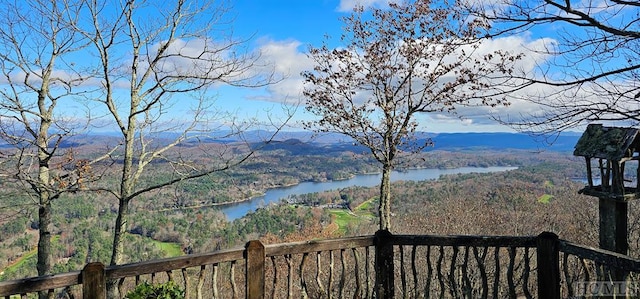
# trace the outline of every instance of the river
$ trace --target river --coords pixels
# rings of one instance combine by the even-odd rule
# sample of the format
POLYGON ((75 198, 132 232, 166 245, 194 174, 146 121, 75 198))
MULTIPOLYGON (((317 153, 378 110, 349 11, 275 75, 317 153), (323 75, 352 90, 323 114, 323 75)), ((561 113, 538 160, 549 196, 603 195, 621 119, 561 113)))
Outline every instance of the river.
MULTIPOLYGON (((297 185, 287 187, 271 189, 266 191, 265 195, 246 201, 234 204, 226 205, 220 209, 229 221, 240 218, 260 207, 273 203, 277 203, 291 195, 295 195, 327 191, 348 187, 355 186, 371 187, 379 185, 381 178, 381 174, 363 174, 357 175, 350 179, 344 180, 321 182, 303 182, 297 185)), ((442 175, 450 174, 479 173, 498 172, 516 169, 518 167, 488 167, 484 168, 474 167, 464 167, 453 169, 414 169, 400 172, 396 171, 392 172, 391 177, 391 181, 412 181, 433 180, 437 179, 442 175)))

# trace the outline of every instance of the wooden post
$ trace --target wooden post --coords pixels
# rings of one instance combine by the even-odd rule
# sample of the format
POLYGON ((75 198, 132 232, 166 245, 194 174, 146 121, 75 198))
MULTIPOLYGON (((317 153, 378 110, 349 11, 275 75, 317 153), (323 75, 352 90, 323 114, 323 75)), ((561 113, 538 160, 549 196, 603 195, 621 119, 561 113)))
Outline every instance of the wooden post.
MULTIPOLYGON (((621 201, 611 198, 601 197, 599 200, 599 244, 600 248, 622 254, 628 255, 628 242, 627 238, 628 222, 628 203, 625 201, 621 201)), ((598 280, 604 281, 613 279, 615 281, 625 281, 629 273, 620 270, 604 267, 602 272, 598 280)))
POLYGON ((245 247, 246 269, 246 299, 262 299, 265 295, 265 247, 259 240, 248 241, 245 247))
POLYGON ((385 299, 389 299, 394 297, 395 290, 394 283, 394 256, 392 239, 393 235, 387 230, 378 230, 375 234, 374 244, 375 246, 375 269, 376 273, 375 292, 377 294, 376 298, 385 299))
POLYGON ((592 172, 591 162, 591 158, 585 156, 587 172, 587 181, 589 188, 593 188, 594 186, 592 172))
POLYGON ((538 270, 537 274, 538 278, 538 298, 560 299, 560 276, 559 253, 559 239, 556 234, 549 232, 544 232, 537 236, 537 258, 538 270))
POLYGON ((81 272, 83 292, 83 299, 106 299, 106 282, 105 267, 102 263, 98 262, 94 262, 86 265, 81 272))
POLYGON ((628 252, 627 230, 628 222, 628 203, 624 201, 619 201, 612 198, 607 198, 601 197, 599 200, 599 218, 600 248, 616 252, 627 256, 628 252))

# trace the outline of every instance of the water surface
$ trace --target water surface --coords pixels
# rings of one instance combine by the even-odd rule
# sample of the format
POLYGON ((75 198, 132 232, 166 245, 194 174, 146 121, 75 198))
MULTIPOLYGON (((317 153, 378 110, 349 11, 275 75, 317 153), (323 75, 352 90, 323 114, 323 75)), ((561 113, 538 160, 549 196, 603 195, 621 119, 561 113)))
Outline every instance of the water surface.
MULTIPOLYGON (((220 209, 225 215, 229 221, 242 217, 260 207, 273 203, 277 203, 291 195, 296 195, 334 190, 353 186, 372 187, 379 185, 382 174, 362 174, 357 175, 350 179, 324 182, 303 182, 294 186, 280 188, 270 189, 262 196, 243 202, 224 206, 220 209)), ((391 175, 391 181, 414 181, 433 180, 438 179, 441 175, 454 174, 477 173, 499 172, 516 169, 518 167, 463 167, 452 169, 415 169, 399 172, 394 170, 391 175)))

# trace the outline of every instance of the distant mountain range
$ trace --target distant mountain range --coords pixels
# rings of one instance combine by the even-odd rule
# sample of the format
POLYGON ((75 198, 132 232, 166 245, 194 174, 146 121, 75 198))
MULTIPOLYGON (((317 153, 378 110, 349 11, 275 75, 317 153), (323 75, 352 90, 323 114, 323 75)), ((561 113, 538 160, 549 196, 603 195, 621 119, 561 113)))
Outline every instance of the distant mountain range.
MULTIPOLYGON (((430 138, 434 145, 425 150, 449 150, 482 149, 490 150, 517 149, 536 151, 572 151, 582 133, 564 133, 554 136, 535 136, 531 134, 519 133, 418 133, 418 142, 425 142, 430 138)), ((279 140, 268 145, 263 149, 285 149, 292 152, 337 151, 347 150, 358 151, 365 151, 364 147, 355 144, 345 136, 338 134, 325 134, 313 137, 311 133, 301 132, 284 132, 279 140)))
MULTIPOLYGON (((425 142, 430 138, 435 145, 425 150, 447 150, 484 149, 488 150, 519 149, 537 151, 551 150, 556 151, 572 151, 582 133, 565 133, 545 138, 523 133, 420 133, 416 135, 419 142, 425 142)), ((366 151, 365 148, 356 144, 346 136, 335 133, 314 134, 310 132, 282 132, 277 135, 276 139, 266 146, 262 142, 272 134, 264 131, 249 131, 243 135, 244 140, 261 147, 266 150, 285 149, 297 154, 314 154, 349 150, 354 151, 366 151)), ((80 136, 75 136, 65 141, 60 147, 66 148, 93 145, 105 145, 119 142, 117 135, 105 133, 80 136)), ((204 139, 200 137, 199 142, 232 143, 241 140, 236 137, 228 137, 222 138, 210 137, 204 139)), ((172 140, 178 135, 170 133, 165 133, 154 136, 155 142, 161 143, 172 140)), ((11 146, 0 141, 0 148, 6 148, 11 146)), ((190 141, 182 146, 190 146, 190 141)))
POLYGON ((471 148, 502 149, 515 149, 538 150, 569 151, 573 151, 574 147, 582 133, 564 133, 553 136, 537 136, 521 133, 443 133, 437 134, 430 138, 434 141, 434 149, 445 149, 449 150, 471 148))

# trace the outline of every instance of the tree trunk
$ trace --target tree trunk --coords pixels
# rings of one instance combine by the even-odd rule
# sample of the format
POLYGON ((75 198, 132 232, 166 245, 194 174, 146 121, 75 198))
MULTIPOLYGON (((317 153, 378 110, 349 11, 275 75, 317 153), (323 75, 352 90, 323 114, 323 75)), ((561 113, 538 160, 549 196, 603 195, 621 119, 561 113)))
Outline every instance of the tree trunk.
MULTIPOLYGON (((51 235, 50 228, 52 223, 51 206, 51 200, 48 191, 44 191, 44 194, 40 194, 40 200, 38 212, 39 230, 39 235, 37 247, 37 261, 36 268, 39 276, 42 276, 50 274, 51 266, 51 235)), ((38 294, 39 298, 44 299, 49 298, 48 293, 49 292, 43 291, 38 294)))
POLYGON ((36 267, 39 276, 43 276, 49 274, 51 267, 51 236, 50 227, 52 222, 51 211, 51 203, 48 197, 44 198, 41 198, 38 214, 39 226, 39 236, 37 248, 37 263, 36 267))
POLYGON ((127 223, 128 207, 128 200, 121 199, 119 202, 119 209, 117 217, 114 232, 114 238, 112 246, 112 254, 111 258, 110 265, 117 265, 122 263, 124 258, 123 249, 124 251, 124 244, 123 239, 126 232, 127 223))
MULTIPOLYGON (((38 225, 39 235, 37 247, 37 261, 36 268, 39 276, 49 275, 52 266, 51 257, 51 233, 50 231, 52 223, 51 205, 52 197, 49 188, 52 186, 49 163, 51 156, 48 146, 49 129, 51 126, 51 111, 44 105, 47 89, 46 83, 49 79, 43 78, 45 83, 39 93, 38 98, 38 106, 41 114, 39 130, 35 139, 38 150, 38 175, 36 188, 39 200, 38 211, 38 225)), ((48 294, 45 291, 39 292, 39 298, 47 298, 48 294)))
MULTIPOLYGON (((110 265, 116 265, 124 263, 124 236, 126 232, 127 226, 128 207, 129 201, 125 199, 121 199, 119 202, 119 208, 114 230, 114 237, 112 247, 112 254, 111 258, 110 265)), ((119 291, 117 287, 117 280, 111 280, 107 282, 107 292, 108 298, 112 299, 116 298, 120 298, 119 291)))
MULTIPOLYGON (((137 126, 136 125, 135 114, 136 108, 140 102, 139 98, 132 96, 127 129, 122 130, 124 142, 124 153, 122 175, 118 197, 119 197, 119 207, 114 230, 114 237, 112 247, 112 253, 110 265, 117 265, 124 263, 124 238, 127 228, 129 212, 128 206, 130 202, 132 191, 136 181, 133 168, 134 144, 137 126)), ((115 280, 111 280, 107 282, 107 296, 111 299, 119 298, 120 294, 115 280)), ((133 73, 131 82, 137 82, 133 73)))
POLYGON ((51 157, 48 147, 48 136, 52 121, 52 116, 50 110, 44 105, 46 96, 48 79, 46 75, 43 79, 44 84, 38 95, 38 110, 41 112, 39 129, 35 141, 38 148, 38 167, 37 190, 39 201, 38 211, 39 231, 37 258, 36 268, 39 276, 48 275, 51 269, 51 234, 50 230, 52 222, 51 207, 51 194, 49 189, 51 186, 51 179, 49 162, 51 157))
POLYGON ((390 177, 392 168, 389 164, 384 164, 383 167, 382 177, 380 187, 380 195, 379 214, 380 222, 379 220, 380 230, 385 230, 390 231, 391 227, 390 221, 391 215, 391 194, 390 183, 391 185, 390 177))
MULTIPOLYGON (((50 274, 51 264, 51 235, 50 228, 52 223, 51 206, 51 198, 50 193, 47 189, 50 184, 50 179, 47 153, 40 149, 39 156, 39 161, 38 190, 39 203, 38 210, 38 224, 39 236, 37 248, 37 261, 36 268, 39 276, 50 274)), ((42 136, 39 141, 39 147, 47 143, 40 140, 47 140, 42 136)))

